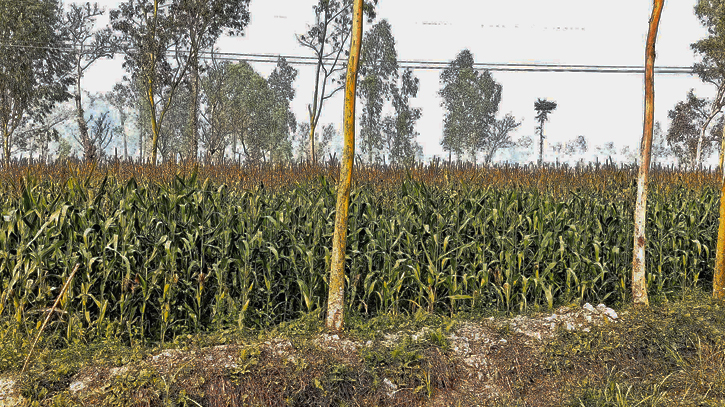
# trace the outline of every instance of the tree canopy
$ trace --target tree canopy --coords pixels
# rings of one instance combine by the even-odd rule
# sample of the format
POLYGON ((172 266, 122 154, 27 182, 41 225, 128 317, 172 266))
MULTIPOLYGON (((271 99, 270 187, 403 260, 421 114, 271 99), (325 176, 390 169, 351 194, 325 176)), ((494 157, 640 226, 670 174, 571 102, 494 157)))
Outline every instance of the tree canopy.
POLYGON ((440 75, 441 89, 438 94, 443 98, 442 105, 446 111, 444 121, 443 139, 441 143, 444 150, 454 154, 459 159, 465 154, 469 154, 474 163, 477 154, 485 143, 485 139, 490 136, 490 127, 494 122, 501 98, 502 86, 496 82, 488 71, 480 72, 474 69, 474 61, 473 56, 469 50, 463 50, 457 56, 440 75))
POLYGON ((10 159, 12 149, 16 142, 14 138, 15 131, 28 122, 41 121, 44 116, 50 113, 55 104, 67 100, 70 96, 66 88, 73 82, 70 75, 71 61, 69 54, 63 52, 64 34, 61 22, 61 3, 55 0, 15 0, 0 2, 0 90, 0 123, 2 138, 3 161, 7 164, 10 159))
POLYGON ((383 121, 384 139, 390 158, 390 164, 409 164, 423 155, 422 147, 416 140, 418 133, 415 129, 415 125, 421 116, 421 108, 411 108, 409 99, 417 95, 419 88, 419 79, 414 76, 412 70, 406 69, 402 75, 400 87, 395 82, 391 86, 392 100, 394 113, 385 117, 383 121))
POLYGON ((163 119, 171 107, 175 92, 184 79, 190 64, 192 55, 183 49, 188 43, 189 31, 178 13, 171 12, 163 0, 129 0, 120 4, 118 9, 110 11, 111 26, 120 34, 122 41, 127 45, 124 49, 125 58, 124 67, 131 73, 132 79, 143 83, 151 131, 151 164, 156 164, 158 145, 163 119), (168 54, 173 54, 174 58, 169 58, 168 54))
MULTIPOLYGON (((315 23, 309 27, 306 33, 296 36, 299 45, 310 50, 315 56, 315 75, 314 90, 311 102, 308 106, 310 129, 309 144, 311 161, 316 163, 315 140, 315 133, 325 102, 344 88, 345 80, 344 74, 347 68, 347 63, 344 58, 348 51, 348 45, 352 28, 352 0, 320 0, 313 7, 315 15, 315 23)), ((363 9, 368 18, 370 22, 375 16, 374 6, 378 0, 372 2, 364 1, 363 9)))
POLYGON ((84 151, 84 160, 93 161, 103 152, 102 144, 92 142, 98 139, 89 137, 88 123, 84 115, 82 104, 82 90, 81 81, 87 69, 99 59, 113 57, 114 53, 118 48, 117 39, 109 26, 99 30, 94 29, 97 17, 103 15, 104 11, 96 4, 87 3, 83 5, 71 4, 69 10, 63 16, 62 24, 67 32, 73 52, 73 77, 75 82, 74 97, 76 112, 76 121, 78 125, 80 141, 84 151))
POLYGON ((360 66, 361 79, 358 88, 358 92, 363 105, 360 129, 360 142, 361 152, 366 156, 369 163, 383 161, 385 153, 384 149, 382 116, 384 103, 391 97, 391 86, 398 77, 397 53, 390 25, 387 20, 382 20, 376 24, 366 33, 362 43, 360 66))
MULTIPOLYGON (((692 88, 688 93, 685 100, 678 102, 672 110, 668 111, 668 116, 670 124, 666 137, 668 143, 681 164, 695 166, 700 164, 697 160, 698 145, 704 127, 709 120, 712 102, 696 96, 692 88)), ((709 135, 704 134, 701 157, 710 155, 714 149, 714 142, 718 140, 718 136, 709 135)))

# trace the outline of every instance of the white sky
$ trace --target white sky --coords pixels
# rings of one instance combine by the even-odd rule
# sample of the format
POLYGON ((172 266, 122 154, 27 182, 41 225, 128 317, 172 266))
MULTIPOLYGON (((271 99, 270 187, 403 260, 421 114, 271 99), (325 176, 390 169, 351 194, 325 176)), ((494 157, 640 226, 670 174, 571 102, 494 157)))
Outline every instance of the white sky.
MULTIPOLYGON (((652 1, 610 0, 606 2, 587 0, 478 0, 448 0, 444 3, 432 0, 379 0, 376 21, 387 19, 393 28, 399 60, 451 61, 464 48, 470 49, 477 63, 549 63, 591 65, 644 65, 644 49, 652 1)), ((513 136, 533 135, 535 126, 533 103, 538 98, 546 98, 559 103, 544 129, 550 143, 570 140, 581 134, 587 137, 590 147, 610 141, 638 149, 642 134, 643 110, 643 74, 596 73, 492 72, 494 79, 503 85, 503 97, 499 110, 500 115, 510 112, 524 123, 513 136)), ((250 4, 251 22, 242 37, 220 39, 217 47, 223 52, 261 53, 310 56, 307 50, 297 44, 295 34, 304 33, 314 18, 312 7, 317 0, 252 0, 250 4)), ((657 40, 657 66, 690 66, 696 61, 689 45, 707 35, 692 11, 697 0, 670 0, 665 2, 657 40)), ((421 81, 418 97, 412 100, 412 105, 422 108, 422 117, 416 126, 426 159, 443 153, 440 144, 444 111, 437 93, 440 88, 438 70, 418 70, 414 73, 421 81)), ((715 89, 688 75, 658 74, 655 78, 655 117, 666 129, 669 125, 666 113, 694 87, 699 96, 714 96, 715 89)), ((123 74, 120 55, 114 61, 99 61, 86 75, 83 86, 90 91, 108 91, 123 74)), ((299 122, 308 120, 306 108, 312 97, 314 77, 312 67, 295 66, 299 71, 295 85, 297 93, 292 105, 299 122)), ((339 129, 342 119, 342 92, 325 104, 321 123, 334 123, 339 129)), ((275 68, 273 64, 252 63, 265 77, 275 68)), ((108 9, 119 4, 114 0, 101 0, 100 4, 108 9)))

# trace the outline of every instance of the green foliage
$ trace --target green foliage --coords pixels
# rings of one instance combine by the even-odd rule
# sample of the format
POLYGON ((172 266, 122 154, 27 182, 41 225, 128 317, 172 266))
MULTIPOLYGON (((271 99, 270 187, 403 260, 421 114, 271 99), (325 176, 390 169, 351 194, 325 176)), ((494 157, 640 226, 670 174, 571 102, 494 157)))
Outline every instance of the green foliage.
POLYGON ((625 380, 623 380, 620 376, 613 372, 607 378, 605 383, 601 384, 597 383, 595 384, 585 378, 581 384, 581 388, 578 393, 566 406, 575 407, 631 407, 637 406, 646 407, 663 406, 671 405, 667 403, 666 393, 656 384, 649 386, 636 386, 625 380))
POLYGON ((59 145, 57 151, 57 159, 59 160, 63 160, 69 158, 71 153, 72 147, 70 143, 64 138, 60 138, 59 141, 59 145))
POLYGON ((292 154, 291 134, 297 127, 296 119, 290 110, 289 102, 294 98, 293 84, 297 71, 280 58, 277 66, 268 79, 265 79, 247 63, 233 64, 226 62, 214 62, 202 80, 202 87, 205 91, 206 107, 203 116, 205 120, 201 137, 202 143, 206 148, 210 157, 221 157, 230 143, 234 160, 243 155, 245 162, 277 162, 290 161, 292 154))
POLYGON ((190 94, 192 115, 186 116, 194 118, 186 126, 188 140, 191 147, 187 146, 187 156, 196 157, 197 140, 196 123, 198 88, 198 53, 201 48, 210 47, 226 29, 231 34, 240 34, 249 21, 248 0, 235 1, 219 0, 173 1, 167 4, 162 0, 131 0, 120 4, 118 9, 111 11, 110 18, 113 29, 117 31, 122 41, 126 46, 124 50, 125 67, 131 74, 132 89, 141 95, 143 113, 141 117, 147 132, 151 133, 151 157, 155 165, 158 149, 159 139, 165 116, 178 98, 177 91, 189 72, 192 76, 190 94))
MULTIPOLYGON (((671 147, 673 152, 681 163, 691 167, 702 164, 696 161, 698 146, 702 129, 709 124, 711 107, 713 102, 703 98, 697 98, 692 88, 688 93, 685 101, 679 101, 672 110, 667 111, 670 124, 666 137, 667 142, 671 147)), ((700 147, 701 151, 700 161, 711 154, 717 147, 717 142, 721 137, 721 133, 713 133, 705 136, 700 147)))
POLYGON ((725 316, 723 304, 700 290, 686 290, 672 301, 666 300, 647 308, 633 308, 622 311, 618 322, 592 328, 590 332, 574 332, 562 331, 553 342, 547 345, 543 352, 545 368, 554 375, 581 377, 570 391, 571 396, 565 406, 639 406, 708 405, 725 397, 725 374, 723 360, 725 316))
POLYGON ((489 71, 479 72, 474 69, 474 59, 470 51, 466 49, 460 52, 444 71, 440 75, 441 89, 438 94, 443 98, 442 105, 447 111, 444 120, 444 127, 442 145, 444 150, 455 154, 459 160, 465 154, 469 154, 474 163, 476 156, 485 140, 489 135, 489 128, 494 122, 501 98, 502 86, 495 81, 489 71))
POLYGON ((558 107, 556 102, 550 101, 543 99, 538 99, 534 104, 535 109, 537 113, 536 118, 540 123, 546 122, 548 119, 548 114, 549 114, 558 107))
POLYGON ((5 1, 0 4, 0 37, 4 39, 0 45, 0 92, 2 99, 0 106, 0 140, 2 144, 2 158, 5 165, 9 162, 12 149, 18 141, 14 136, 15 131, 23 126, 41 121, 51 110, 56 103, 67 100, 70 96, 66 90, 72 81, 70 56, 63 51, 64 34, 60 23, 61 5, 58 1, 24 0, 5 1))
POLYGON ((95 31, 94 27, 97 17, 103 15, 104 11, 98 7, 97 3, 83 5, 71 4, 69 10, 63 14, 62 24, 67 32, 72 50, 74 87, 74 96, 76 112, 76 121, 78 125, 79 135, 78 139, 84 151, 84 160, 94 161, 103 155, 103 151, 111 139, 105 140, 108 133, 108 125, 105 132, 97 127, 103 126, 104 120, 96 120, 97 128, 89 135, 89 125, 92 119, 86 119, 81 101, 82 95, 81 80, 86 70, 96 61, 101 58, 112 58, 114 53, 119 47, 117 40, 109 26, 95 31))
POLYGON ((419 89, 419 79, 414 77, 411 69, 406 69, 402 75, 400 87, 396 83, 391 84, 392 102, 395 111, 393 115, 386 116, 383 121, 384 138, 390 155, 390 165, 410 165, 417 159, 422 158, 422 147, 416 140, 418 133, 415 129, 416 122, 421 116, 421 109, 410 107, 409 99, 416 96, 419 89))
MULTIPOLYGON (((139 340, 166 341, 180 335, 227 327, 264 327, 295 319, 303 313, 320 312, 326 300, 335 190, 326 178, 310 179, 300 166, 296 184, 289 169, 236 173, 208 167, 202 171, 230 185, 170 173, 164 181, 152 172, 123 179, 119 175, 66 177, 56 181, 27 178, 17 188, 4 181, 0 202, 0 315, 33 324, 42 319, 76 263, 81 265, 50 324, 68 340, 82 334, 94 339, 111 329, 129 344, 139 340)), ((406 172, 361 172, 351 195, 346 273, 348 310, 364 315, 479 312, 492 309, 507 311, 550 309, 557 305, 584 302, 615 304, 628 302, 634 188, 632 171, 561 171, 534 175, 522 170, 478 170, 444 181, 448 173, 433 166, 406 172)), ((665 296, 682 289, 703 285, 711 278, 718 203, 716 189, 694 176, 686 178, 665 173, 653 176, 648 217, 648 286, 652 296, 665 296)))
POLYGON ((391 86, 398 78, 397 52, 395 48, 395 41, 391 31, 391 26, 387 20, 383 20, 373 26, 366 34, 362 42, 359 72, 361 76, 358 89, 363 106, 360 133, 360 145, 362 154, 367 156, 367 163, 382 162, 386 152, 382 131, 382 114, 384 102, 391 97, 391 86))
MULTIPOLYGON (((703 82, 710 83, 721 89, 725 83, 722 71, 725 61, 721 51, 725 45, 725 20, 722 12, 723 0, 699 0, 694 8, 694 11, 700 22, 708 31, 708 36, 690 45, 692 50, 697 53, 702 59, 694 65, 694 70, 703 82)), ((722 103, 722 97, 718 97, 718 102, 722 103)))
POLYGON ((275 162, 289 162, 292 158, 292 151, 291 138, 297 130, 297 121, 295 116, 291 109, 290 103, 295 97, 295 91, 293 85, 297 75, 298 71, 286 62, 286 58, 280 57, 274 70, 267 79, 267 83, 275 101, 272 119, 275 124, 273 132, 269 137, 273 146, 270 153, 270 161, 275 162))
MULTIPOLYGON (((316 75, 313 95, 310 102, 307 106, 311 135, 308 139, 310 161, 316 164, 318 157, 315 135, 325 101, 344 88, 347 65, 344 52, 349 51, 349 42, 352 29, 352 10, 353 0, 320 0, 312 7, 315 14, 315 24, 310 27, 306 33, 296 36, 299 45, 311 51, 317 62, 315 66, 316 75)), ((377 0, 363 2, 363 13, 368 16, 368 21, 372 21, 375 16, 375 7, 377 0)))
POLYGON ((454 369, 446 362, 441 350, 447 350, 449 346, 439 327, 436 331, 431 330, 428 335, 412 335, 405 331, 393 333, 394 337, 389 342, 361 350, 361 356, 366 367, 373 375, 375 385, 383 387, 390 386, 382 381, 386 379, 399 388, 414 389, 414 393, 427 398, 431 398, 435 389, 447 388, 455 381, 453 373, 454 369))
POLYGON ((234 134, 242 145, 245 161, 256 162, 266 161, 270 155, 284 143, 290 143, 287 131, 286 110, 277 111, 279 107, 283 107, 281 100, 270 88, 266 80, 260 75, 248 64, 244 62, 227 66, 227 80, 226 95, 232 101, 231 110, 233 127, 238 130, 234 134), (278 113, 283 113, 280 117, 278 113))

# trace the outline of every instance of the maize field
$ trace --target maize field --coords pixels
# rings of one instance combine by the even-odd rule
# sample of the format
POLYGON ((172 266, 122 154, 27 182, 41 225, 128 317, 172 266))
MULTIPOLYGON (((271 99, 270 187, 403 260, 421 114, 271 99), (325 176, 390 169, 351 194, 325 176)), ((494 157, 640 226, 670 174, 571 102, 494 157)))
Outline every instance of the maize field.
MULTIPOLYGON (((0 176, 0 317, 39 325, 78 263, 79 267, 51 320, 69 336, 110 334, 161 342, 183 334, 229 327, 265 327, 325 308, 334 219, 336 166, 282 165, 193 167, 174 163, 155 166, 119 162, 95 167, 72 163, 5 167, 0 176)), ((448 166, 435 163, 404 168, 356 166, 351 197, 346 263, 346 307, 361 316, 422 311, 451 314, 491 310, 514 311, 544 309, 577 302, 617 304, 629 301, 636 169, 611 167, 555 168, 448 166)), ((718 222, 719 174, 658 169, 651 172, 647 216, 647 282, 650 295, 669 295, 687 287, 711 284, 718 222)))

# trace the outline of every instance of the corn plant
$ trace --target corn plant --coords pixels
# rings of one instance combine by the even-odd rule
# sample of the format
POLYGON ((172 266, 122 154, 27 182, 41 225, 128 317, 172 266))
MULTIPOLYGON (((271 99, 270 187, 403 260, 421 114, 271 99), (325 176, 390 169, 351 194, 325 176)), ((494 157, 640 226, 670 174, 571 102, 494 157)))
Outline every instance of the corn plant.
MULTIPOLYGON (((35 325, 58 294, 76 263, 80 266, 49 322, 65 330, 67 336, 119 333, 129 340, 165 341, 182 334, 229 326, 264 327, 325 309, 335 204, 335 168, 301 165, 247 166, 224 165, 193 168, 170 164, 151 166, 130 164, 93 167, 67 166, 10 167, 0 175, 0 316, 35 325)), ((495 308, 512 312, 586 301, 613 303, 629 301, 634 199, 633 168, 551 168, 448 166, 435 163, 410 167, 359 166, 350 199, 348 244, 346 250, 346 303, 349 310, 369 315, 425 311, 453 314, 495 308)), ((668 295, 712 280, 719 188, 717 176, 661 169, 652 173, 647 223, 648 243, 647 277, 650 295, 668 295)))

